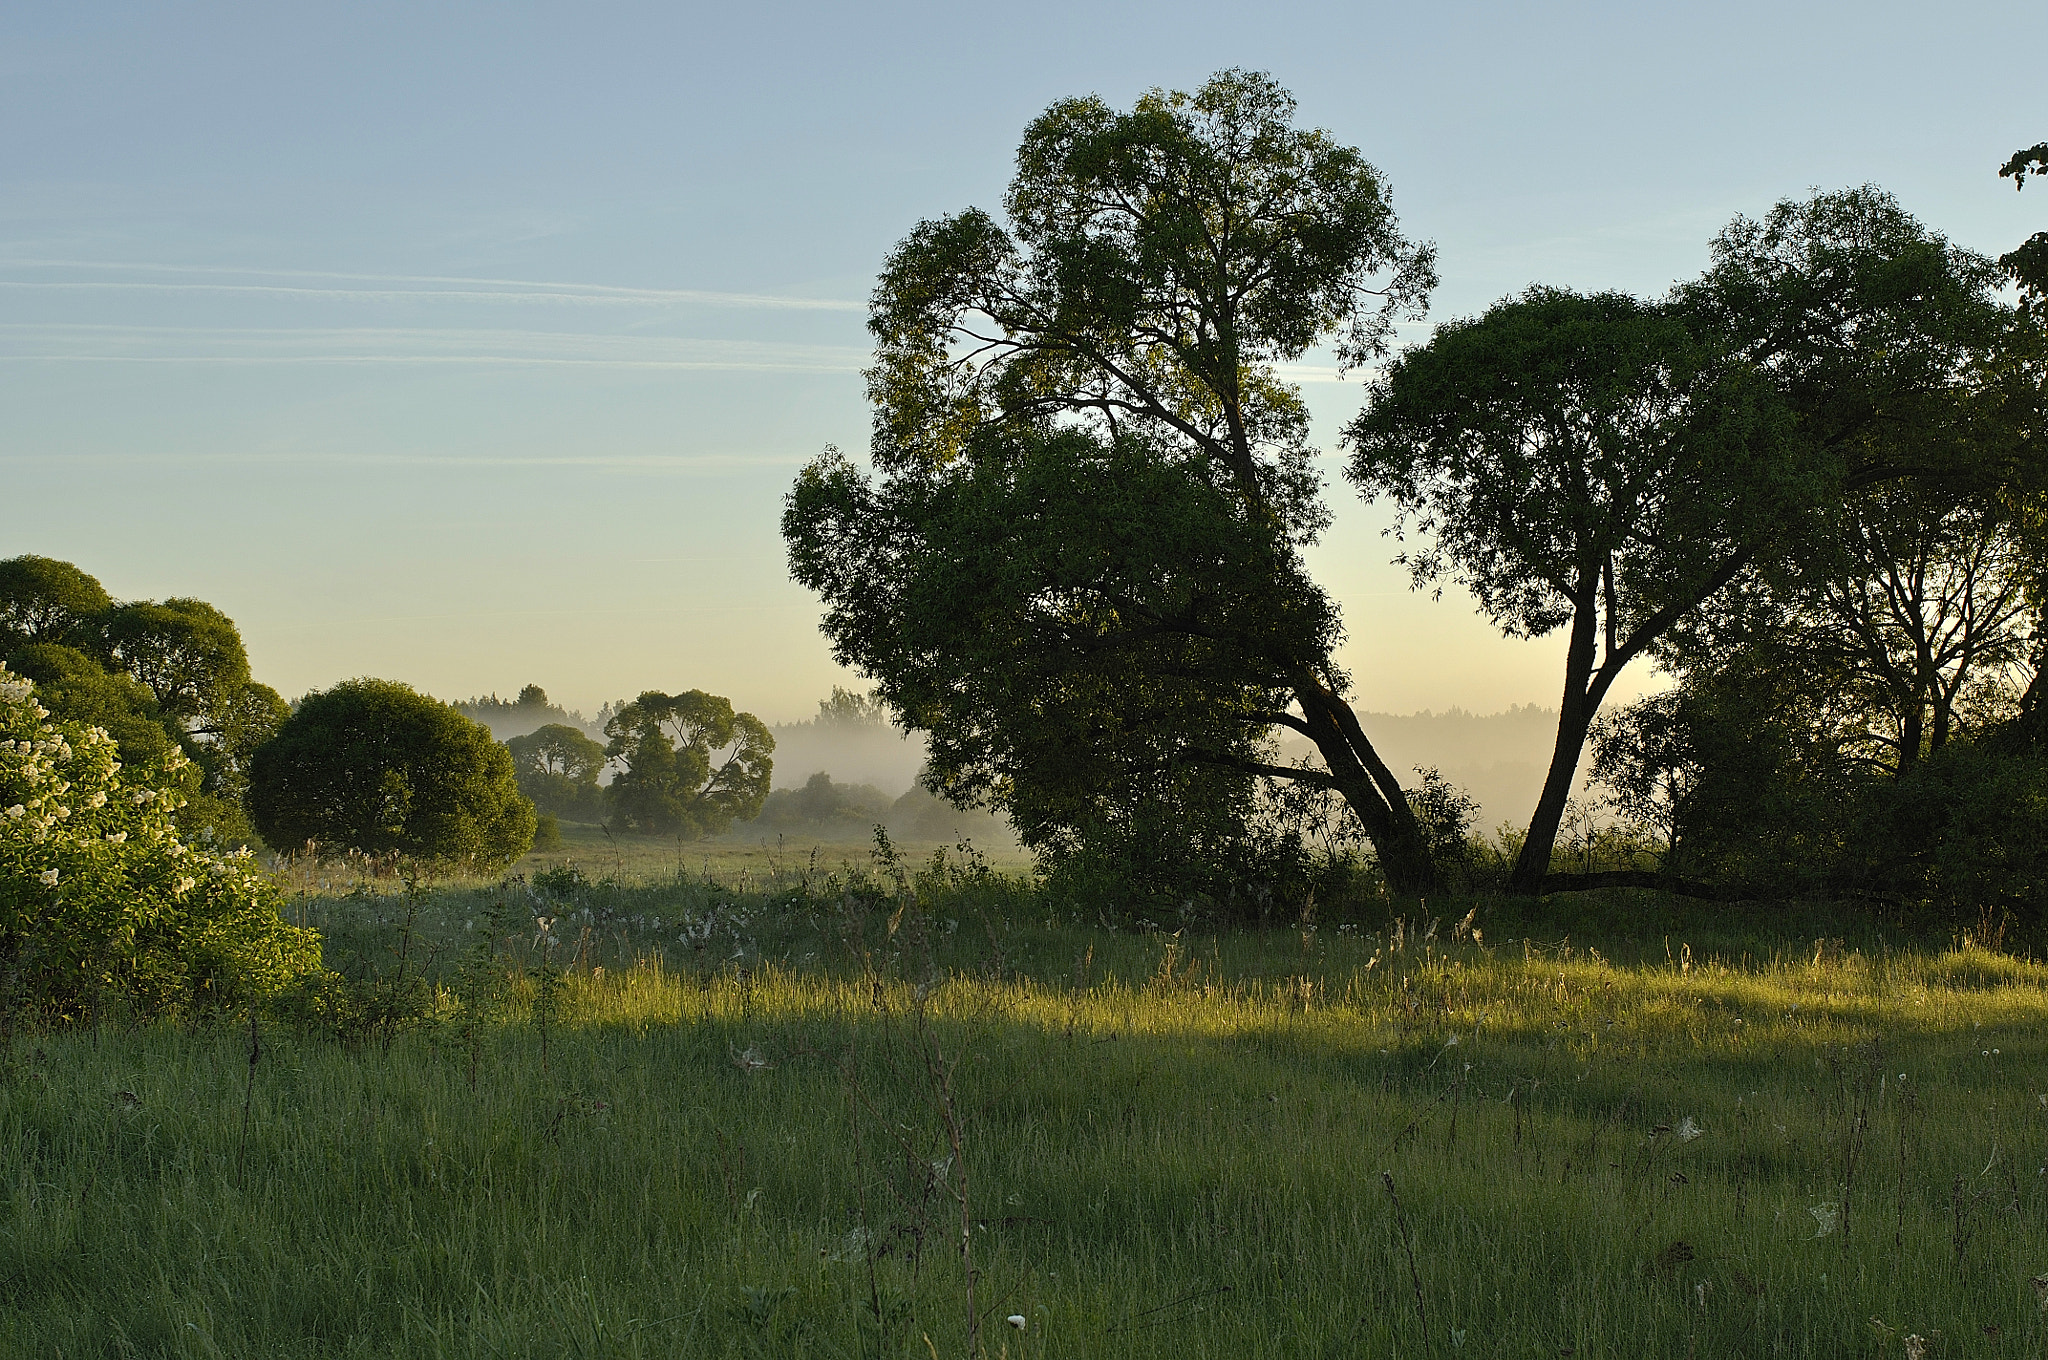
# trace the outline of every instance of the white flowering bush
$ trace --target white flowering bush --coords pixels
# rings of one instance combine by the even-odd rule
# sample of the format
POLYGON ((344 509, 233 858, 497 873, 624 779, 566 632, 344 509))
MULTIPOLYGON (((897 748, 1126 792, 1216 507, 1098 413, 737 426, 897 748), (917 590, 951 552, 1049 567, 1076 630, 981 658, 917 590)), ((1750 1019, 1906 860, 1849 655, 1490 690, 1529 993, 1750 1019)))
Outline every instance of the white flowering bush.
POLYGON ((54 721, 35 697, 33 684, 0 666, 0 999, 15 1007, 28 1006, 53 1023, 77 1021, 107 1002, 123 1001, 145 1014, 188 1013, 234 1006, 267 996, 320 964, 318 935, 282 921, 282 891, 257 869, 246 849, 224 854, 188 844, 178 836, 173 814, 182 806, 185 759, 174 747, 161 763, 124 770, 114 741, 100 728, 54 721))

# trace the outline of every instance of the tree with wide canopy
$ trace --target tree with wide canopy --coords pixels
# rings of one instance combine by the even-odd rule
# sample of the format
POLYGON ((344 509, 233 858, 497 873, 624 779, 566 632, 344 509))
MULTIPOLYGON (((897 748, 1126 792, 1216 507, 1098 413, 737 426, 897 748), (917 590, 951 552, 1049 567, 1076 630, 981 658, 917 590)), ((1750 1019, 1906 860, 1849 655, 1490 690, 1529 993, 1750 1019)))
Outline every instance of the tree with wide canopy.
POLYGON ((1264 74, 1224 71, 1193 93, 1153 91, 1124 112, 1093 98, 1059 101, 1026 128, 1001 221, 978 209, 920 224, 890 255, 871 300, 874 478, 830 452, 800 474, 783 519, 794 577, 822 594, 835 656, 867 673, 906 724, 929 733, 933 787, 1008 809, 1026 842, 1041 848, 1167 821, 1227 841, 1240 832, 1261 781, 1334 790, 1357 816, 1397 890, 1430 891, 1437 875, 1406 791, 1362 729, 1334 650, 1343 635, 1335 606, 1307 574, 1300 554, 1327 525, 1302 400, 1283 367, 1326 342, 1346 365, 1381 357, 1399 319, 1419 317, 1434 279, 1433 252, 1400 234, 1384 178, 1356 150, 1293 124, 1295 101, 1264 74), (1308 738, 1320 762, 1282 764, 1270 738, 1279 729, 1308 738))
POLYGON ((1618 294, 1587 296, 1542 287, 1497 305, 1478 319, 1444 325, 1428 344, 1397 359, 1373 385, 1370 407, 1349 427, 1350 476, 1368 496, 1388 496, 1398 508, 1397 532, 1420 531, 1424 543, 1402 556, 1419 587, 1451 579, 1469 589, 1482 612, 1510 637, 1538 637, 1568 627, 1564 690, 1553 757, 1511 881, 1521 892, 1541 889, 1591 724, 1614 681, 1686 613, 1734 579, 1768 538, 1784 533, 1831 489, 1803 457, 1778 394, 1751 367, 1700 341, 1671 310, 1618 294))
POLYGON ((1886 487, 1913 488, 1920 502, 1997 491, 2025 478, 2031 383, 2024 365, 2003 364, 2015 316, 1995 298, 1996 268, 1926 229, 1884 192, 1866 187, 1781 202, 1759 221, 1740 217, 1714 240, 1709 271, 1659 303, 1538 289, 1453 325, 1388 367, 1349 433, 1352 477, 1368 495, 1389 496, 1424 541, 1403 555, 1418 584, 1458 581, 1507 635, 1533 637, 1570 625, 1561 711, 1551 764, 1511 879, 1517 891, 1540 891, 1588 734, 1620 670, 1647 652, 1672 665, 1756 628, 1749 615, 1852 552, 1856 509, 1886 487))
POLYGON ((605 725, 607 758, 620 767, 606 794, 615 822, 624 829, 646 833, 691 836, 716 834, 758 815, 770 789, 774 738, 765 725, 751 713, 735 712, 729 700, 697 689, 673 695, 651 690, 619 706, 605 725))

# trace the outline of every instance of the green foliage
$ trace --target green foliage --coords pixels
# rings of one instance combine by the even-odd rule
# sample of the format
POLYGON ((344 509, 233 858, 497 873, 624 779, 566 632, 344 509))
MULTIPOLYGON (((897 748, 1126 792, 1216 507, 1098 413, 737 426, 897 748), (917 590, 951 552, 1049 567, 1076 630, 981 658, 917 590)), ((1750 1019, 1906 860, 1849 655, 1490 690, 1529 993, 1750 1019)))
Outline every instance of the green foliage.
POLYGON ((162 602, 142 601, 119 605, 107 613, 100 626, 104 647, 117 665, 151 690, 165 716, 187 723, 204 722, 222 711, 250 681, 247 653, 233 621, 212 606, 194 599, 170 599, 162 602))
POLYGON ((1429 342, 1398 357, 1371 386, 1369 408, 1348 428, 1349 474, 1369 498, 1390 498, 1399 514, 1397 532, 1418 531, 1426 540, 1400 556, 1419 588, 1451 581, 1471 591, 1480 609, 1509 637, 1541 637, 1583 615, 1619 633, 1621 650, 1632 657, 1653 638, 1656 621, 1696 601, 1737 557, 1823 489, 1789 454, 1785 417, 1768 386, 1694 337, 1669 310, 1619 294, 1584 295, 1535 287, 1473 319, 1442 324, 1429 342))
POLYGON ((250 810, 265 839, 278 846, 319 845, 380 855, 403 855, 424 863, 487 870, 507 865, 530 847, 536 826, 533 805, 519 792, 510 755, 485 729, 448 706, 395 682, 361 679, 309 694, 254 758, 250 773, 250 810))
POLYGON ((1703 333, 1718 337, 1772 382, 1790 410, 1800 443, 1835 463, 1842 489, 1825 511, 1790 523, 1727 590, 1681 620, 1660 643, 1660 662, 1680 679, 1677 691, 1642 703, 1603 730, 1596 766, 1629 816, 1664 840, 1668 871, 1716 881, 1723 892, 1851 894, 1952 914, 2019 902, 2019 884, 2036 834, 2026 765, 1980 742, 2014 713, 2036 627, 2040 373, 1988 262, 1932 234, 1885 194, 1869 188, 1780 203, 1762 222, 1739 219, 1716 240, 1714 265, 1702 280, 1679 290, 1675 306, 1703 333))
POLYGON ((268 742, 291 714, 290 706, 273 688, 253 680, 231 691, 227 698, 184 735, 184 747, 201 772, 201 785, 185 825, 195 831, 204 831, 223 843, 242 843, 254 838, 255 832, 247 811, 249 773, 255 752, 268 742))
POLYGON ((1417 315, 1434 280, 1432 252, 1401 237, 1382 177, 1353 149, 1293 124, 1294 100, 1266 75, 1227 70, 1193 93, 1150 92, 1124 113, 1091 98, 1057 102, 1025 130, 1002 224, 979 209, 920 224, 889 257, 871 303, 874 484, 832 452, 801 474, 783 518, 794 576, 822 594, 836 656, 876 679, 880 696, 907 725, 930 734, 936 788, 1008 810, 1027 843, 1053 850, 1099 834, 1120 841, 1141 798, 1202 797, 1213 808, 1252 808, 1259 779, 1338 786, 1403 884, 1428 886, 1431 871, 1401 789, 1360 729, 1331 656, 1338 632, 1334 607, 1308 577, 1299 554, 1326 523, 1302 399, 1276 368, 1328 340, 1352 363, 1383 353, 1396 318, 1417 315), (1308 774, 1269 760, 1263 738, 1276 723, 1304 733, 1322 750, 1328 773, 1308 774))
POLYGON ((835 823, 860 824, 868 828, 889 818, 893 800, 872 785, 851 785, 834 782, 827 771, 817 771, 799 788, 772 790, 766 798, 756 822, 761 828, 813 828, 835 823))
POLYGON ((753 714, 734 711, 729 700, 694 689, 674 696, 649 690, 630 703, 621 704, 606 725, 606 756, 622 768, 606 791, 613 820, 624 829, 650 834, 697 836, 716 834, 758 815, 770 791, 774 738, 753 714))
POLYGON ((574 727, 552 723, 506 741, 521 792, 546 814, 583 821, 599 821, 602 816, 602 797, 598 781, 607 759, 605 747, 574 727))
POLYGON ((1795 668, 1752 660, 1689 677, 1678 689, 1637 702, 1604 722, 1596 740, 1594 774, 1611 789, 1622 816, 1660 841, 1668 874, 1718 883, 1725 892, 1780 899, 1805 894, 1874 900, 1936 920, 1966 922, 2007 912, 2038 921, 2048 909, 2048 760, 2031 744, 2010 739, 2013 723, 1953 741, 1905 766, 1873 756, 1856 725, 1861 715, 1853 692, 1829 687, 1795 668))
POLYGON ((112 738, 97 728, 52 719, 29 682, 0 667, 0 1008, 10 1015, 25 1007, 50 1023, 74 1022, 123 1005, 139 1015, 188 1014, 230 1008, 274 994, 295 977, 317 969, 321 952, 314 933, 286 925, 278 915, 283 894, 251 864, 247 850, 221 855, 182 840, 173 817, 186 797, 183 756, 173 747, 148 763, 124 763, 112 738))
POLYGON ((1792 438, 1792 422, 1773 385, 1699 335, 1674 310, 1613 293, 1590 296, 1536 287, 1472 320, 1445 324, 1428 343, 1395 360, 1371 387, 1369 408, 1347 429, 1350 477, 1369 498, 1387 496, 1397 507, 1396 534, 1418 531, 1426 541, 1401 555, 1419 588, 1451 580, 1471 591, 1482 611, 1509 637, 1537 637, 1570 625, 1557 749, 1528 831, 1515 886, 1533 892, 1545 874, 1588 730, 1615 678, 1684 616, 1724 587, 1756 553, 1830 491, 1829 467, 1792 438))
POLYGON ((41 643, 22 646, 4 659, 9 670, 36 683, 38 700, 60 719, 104 729, 116 741, 122 762, 136 766, 162 761, 178 745, 167 731, 152 692, 122 671, 109 671, 88 653, 63 644, 41 643))
POLYGON ((7 663, 39 683, 43 700, 58 716, 108 729, 129 761, 157 759, 171 741, 192 761, 191 786, 178 820, 183 830, 224 844, 245 843, 256 838, 243 806, 250 756, 276 729, 289 709, 277 692, 251 679, 244 645, 232 620, 210 605, 190 598, 113 604, 95 581, 71 564, 36 557, 0 562, 0 646, 11 635, 17 643, 7 663))
POLYGON ((1991 261, 1932 232, 1881 189, 1867 186, 1778 202, 1761 220, 1738 217, 1713 240, 1708 272, 1675 292, 1674 302, 1695 329, 1756 367, 1772 381, 1791 410, 1803 443, 1836 457, 1850 486, 1905 477, 1974 477, 1987 456, 1975 395, 1981 366, 2012 334, 2015 316, 1996 296, 2000 276, 1991 261))
POLYGON ((70 563, 31 555, 0 560, 0 653, 28 644, 87 645, 99 617, 111 607, 111 599, 97 580, 70 563))
POLYGON ((1419 782, 1409 793, 1409 800, 1419 823, 1423 827, 1431 853, 1442 868, 1462 866, 1472 855, 1473 819, 1479 808, 1478 803, 1434 768, 1418 767, 1419 782))
POLYGON ((541 812, 537 817, 535 834, 531 850, 538 852, 546 852, 560 849, 563 843, 559 818, 553 812, 541 812))
POLYGON ((843 460, 814 464, 791 497, 796 570, 830 575, 827 627, 884 682, 893 704, 929 733, 929 784, 963 802, 1002 805, 1025 843, 1057 859, 1160 869, 1195 856, 1183 871, 1204 880, 1228 878, 1235 866, 1206 856, 1241 841, 1256 785, 1242 767, 1265 755, 1265 729, 1289 693, 1284 657, 1329 649, 1337 624, 1326 598, 1297 573, 1284 574, 1294 589, 1275 588, 1263 533, 1234 513, 1231 496, 1132 438, 1106 448, 1078 430, 1046 438, 983 436, 970 455, 945 468, 873 489, 843 460), (1133 819, 1187 826, 1189 834, 1160 842, 1133 819), (804 546, 813 530, 836 541, 831 557, 804 546), (868 547, 845 551, 842 534, 859 534, 868 547))
MULTIPOLYGON (((2025 295, 2025 306, 2031 309, 2048 305, 2048 231, 2036 233, 2014 250, 2000 257, 1997 264, 2025 295)), ((2000 176, 2013 178, 2016 191, 2022 189, 2029 174, 2036 176, 2048 175, 2048 142, 2015 152, 1999 172, 2000 176)))
POLYGON ((1954 743, 1912 768, 1905 777, 1874 786, 1857 824, 1861 835, 1853 847, 1867 876, 1915 905, 1925 905, 1947 921, 1995 921, 2007 914, 2033 923, 2048 919, 2048 759, 2040 752, 1999 742, 1993 737, 1954 743))

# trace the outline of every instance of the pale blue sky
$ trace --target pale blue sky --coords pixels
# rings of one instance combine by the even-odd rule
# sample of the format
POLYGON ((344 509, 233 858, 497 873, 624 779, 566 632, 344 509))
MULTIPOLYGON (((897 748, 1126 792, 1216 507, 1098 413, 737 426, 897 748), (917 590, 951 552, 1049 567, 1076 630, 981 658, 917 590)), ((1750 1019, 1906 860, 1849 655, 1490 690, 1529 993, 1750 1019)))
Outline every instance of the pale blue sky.
MULTIPOLYGON (((1533 281, 1656 292, 1703 266, 1705 240, 1730 217, 1813 187, 1876 181, 1959 242, 1996 254, 2048 222, 2048 184, 2019 196, 1993 172, 2014 147, 2048 138, 2048 7, 2032 3, 1948 5, 1135 5, 13 5, 0 12, 0 550, 74 559, 124 598, 197 594, 240 621, 259 675, 289 695, 360 673, 403 679, 448 698, 535 682, 584 710, 643 688, 708 687, 771 719, 802 716, 835 679, 810 596, 787 582, 775 520, 791 474, 824 444, 865 445, 863 300, 880 257, 919 217, 998 202, 1021 126, 1054 98, 1092 91, 1120 104, 1155 84, 1187 88, 1228 64, 1269 69, 1301 98, 1302 118, 1361 148, 1389 176, 1406 229, 1442 249, 1435 317, 1468 314, 1533 281)), ((1316 564, 1345 603, 1363 704, 1384 711, 1556 702, 1556 646, 1500 643, 1462 601, 1410 596, 1370 513, 1334 484, 1341 515, 1316 564)), ((1358 404, 1355 384, 1308 386, 1326 443, 1358 404)))

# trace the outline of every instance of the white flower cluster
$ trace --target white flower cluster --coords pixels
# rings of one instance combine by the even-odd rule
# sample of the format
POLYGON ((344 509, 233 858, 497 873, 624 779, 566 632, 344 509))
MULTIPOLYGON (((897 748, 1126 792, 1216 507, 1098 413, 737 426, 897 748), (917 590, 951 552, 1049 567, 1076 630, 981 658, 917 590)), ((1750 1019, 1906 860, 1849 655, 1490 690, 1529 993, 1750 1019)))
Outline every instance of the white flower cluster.
POLYGON ((15 892, 0 891, 0 902, 13 902, 15 919, 0 924, 34 938, 41 932, 60 955, 69 939, 132 940, 141 927, 177 919, 203 924, 199 934, 261 941, 278 929, 288 933, 276 966, 294 972, 309 945, 276 917, 277 890, 245 851, 225 855, 187 845, 180 836, 172 816, 185 802, 176 776, 191 763, 174 751, 162 762, 123 770, 114 740, 101 728, 55 723, 35 700, 33 684, 0 666, 0 884, 11 884, 15 892))

